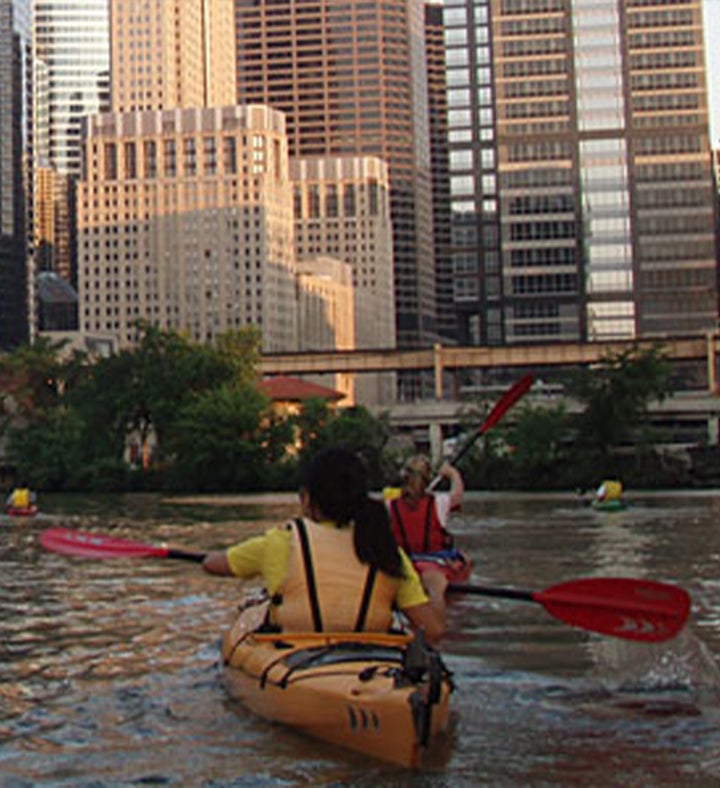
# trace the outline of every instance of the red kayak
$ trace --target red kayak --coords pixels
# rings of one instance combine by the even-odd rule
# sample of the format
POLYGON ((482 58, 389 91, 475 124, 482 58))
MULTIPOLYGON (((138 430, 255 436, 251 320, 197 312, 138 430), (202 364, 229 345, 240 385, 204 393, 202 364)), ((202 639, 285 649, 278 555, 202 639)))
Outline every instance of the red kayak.
POLYGON ((38 505, 32 504, 31 505, 24 507, 6 506, 6 514, 13 517, 28 517, 35 516, 39 510, 38 505))
POLYGON ((455 549, 451 549, 430 553, 414 553, 411 557, 414 565, 420 574, 433 568, 442 570, 451 584, 462 583, 469 579, 472 569, 472 561, 462 552, 455 549))

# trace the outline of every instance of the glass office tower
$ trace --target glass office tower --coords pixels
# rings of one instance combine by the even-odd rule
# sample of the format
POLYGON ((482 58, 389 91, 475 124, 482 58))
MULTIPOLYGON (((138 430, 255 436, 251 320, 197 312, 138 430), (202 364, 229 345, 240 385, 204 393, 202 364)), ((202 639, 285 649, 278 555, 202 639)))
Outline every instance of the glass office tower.
POLYGON ((0 0, 0 348, 6 349, 16 346, 29 338, 28 306, 28 275, 32 260, 28 231, 32 212, 32 202, 29 198, 32 174, 31 58, 30 0, 0 0))
POLYGON ((716 328, 718 314, 713 185, 708 131, 701 2, 694 0, 444 0, 454 296, 459 313, 460 342, 479 345, 689 335, 716 328))
POLYGON ((81 168, 81 120, 85 116, 110 110, 110 54, 108 1, 104 0, 78 0, 72 3, 61 0, 35 0, 35 18, 34 22, 35 54, 45 88, 37 91, 38 101, 42 106, 45 137, 42 142, 47 152, 47 163, 59 174, 79 176, 81 168))

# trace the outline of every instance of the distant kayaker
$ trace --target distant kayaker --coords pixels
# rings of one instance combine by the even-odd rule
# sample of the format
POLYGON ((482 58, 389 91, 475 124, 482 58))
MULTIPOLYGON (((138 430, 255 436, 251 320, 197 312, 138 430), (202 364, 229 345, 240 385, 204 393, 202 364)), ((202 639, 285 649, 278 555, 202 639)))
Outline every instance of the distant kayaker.
MULTIPOLYGON (((450 512, 461 507, 464 494, 464 482, 461 474, 452 464, 444 462, 437 475, 450 481, 449 492, 428 492, 428 487, 432 479, 432 466, 427 456, 421 454, 410 457, 405 463, 401 472, 402 484, 400 495, 388 501, 394 536, 399 544, 407 554, 431 554, 452 549, 453 539, 447 528, 450 512)), ((444 597, 448 577, 436 566, 430 564, 422 571, 422 581, 436 608, 444 604, 444 597)))
POLYGON ((8 507, 20 510, 29 509, 36 501, 36 495, 25 485, 20 485, 12 490, 6 499, 6 504, 8 507))
POLYGON ((202 567, 211 574, 242 577, 261 577, 271 598, 270 622, 284 631, 388 631, 392 624, 394 607, 405 613, 413 628, 423 630, 428 642, 437 642, 445 632, 444 605, 439 609, 432 605, 408 556, 395 544, 386 507, 369 496, 366 470, 360 459, 352 452, 339 448, 330 448, 318 453, 305 470, 300 491, 302 517, 224 550, 208 553, 202 567))
POLYGON ((623 488, 622 483, 618 480, 610 479, 606 479, 598 487, 595 494, 595 500, 604 503, 608 503, 621 500, 623 493, 623 488))

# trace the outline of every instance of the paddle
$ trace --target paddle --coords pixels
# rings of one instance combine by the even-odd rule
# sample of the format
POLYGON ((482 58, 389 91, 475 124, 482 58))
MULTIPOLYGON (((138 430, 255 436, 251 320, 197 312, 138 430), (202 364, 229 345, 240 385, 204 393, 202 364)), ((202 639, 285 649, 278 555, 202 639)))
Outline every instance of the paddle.
POLYGON ((528 590, 471 585, 449 585, 446 591, 458 594, 472 594, 535 602, 543 606, 549 614, 568 624, 591 631, 626 639, 650 642, 661 642, 674 637, 684 626, 689 615, 691 603, 689 595, 682 588, 665 583, 631 578, 600 577, 567 581, 536 592, 528 590))
MULTIPOLYGON (((507 411, 530 389, 534 382, 534 376, 528 373, 509 388, 494 406, 479 428, 473 431, 457 452, 448 460, 449 464, 456 465, 459 461, 470 449, 477 439, 486 433, 497 424, 507 411)), ((442 478, 438 476, 429 484, 429 491, 435 488, 442 478)))
MULTIPOLYGON (((658 642, 671 638, 682 629, 690 612, 690 598, 683 589, 666 583, 628 578, 589 578, 564 582, 539 592, 526 590, 475 585, 449 585, 448 593, 492 596, 539 603, 552 615, 565 623, 588 630, 632 640, 658 642)), ((62 554, 90 558, 138 558, 153 557, 202 562, 206 553, 187 551, 58 527, 50 527, 39 536, 42 546, 51 551, 62 554)))
POLYGON ((153 557, 186 560, 198 563, 203 561, 206 554, 171 548, 161 545, 156 546, 120 538, 115 538, 82 531, 73 530, 61 527, 52 527, 45 530, 40 537, 40 543, 44 548, 60 554, 92 558, 136 558, 153 557))

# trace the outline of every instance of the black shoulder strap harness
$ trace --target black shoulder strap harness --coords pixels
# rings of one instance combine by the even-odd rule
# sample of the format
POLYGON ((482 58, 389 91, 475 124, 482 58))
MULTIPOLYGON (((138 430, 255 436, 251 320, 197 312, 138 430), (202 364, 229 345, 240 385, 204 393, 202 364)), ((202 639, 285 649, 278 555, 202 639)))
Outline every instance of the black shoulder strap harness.
POLYGON ((405 526, 400 513, 400 508, 398 499, 391 500, 391 508, 392 514, 400 530, 402 538, 402 546, 406 553, 410 554, 414 552, 429 552, 431 523, 434 500, 433 496, 428 496, 426 504, 423 543, 423 548, 421 551, 411 550, 405 526))
MULTIPOLYGON (((312 557, 306 526, 302 518, 296 518, 295 523, 299 536, 312 615, 314 631, 319 632, 324 631, 319 601, 312 557)), ((369 567, 362 598, 355 622, 354 631, 358 632, 363 631, 365 624, 377 573, 377 567, 369 567)))

